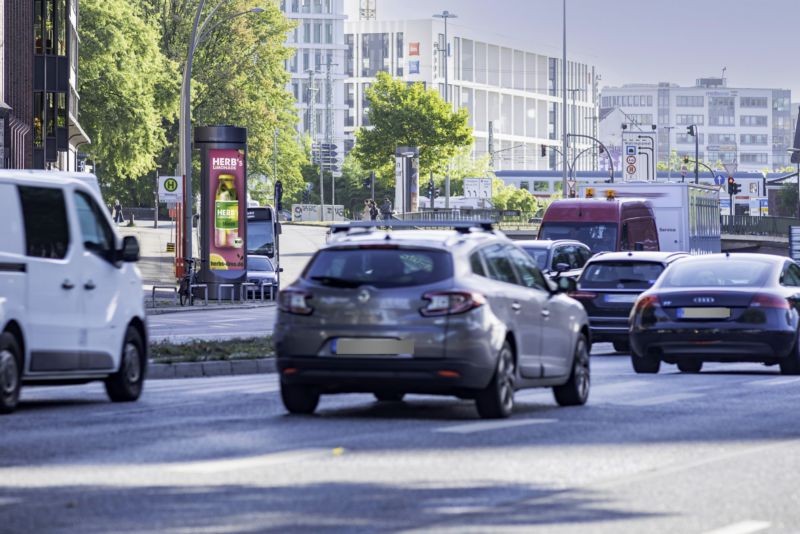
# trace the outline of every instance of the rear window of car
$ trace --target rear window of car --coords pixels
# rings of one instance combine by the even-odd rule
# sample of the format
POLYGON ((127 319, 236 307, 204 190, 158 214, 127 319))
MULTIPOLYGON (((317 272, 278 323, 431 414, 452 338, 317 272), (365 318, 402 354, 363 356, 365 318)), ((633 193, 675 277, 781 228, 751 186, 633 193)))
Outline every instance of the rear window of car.
POLYGON ((662 264, 655 262, 600 261, 588 264, 585 268, 579 281, 580 287, 586 288, 647 289, 651 287, 665 269, 662 264))
POLYGON ((544 248, 523 247, 523 249, 536 263, 540 270, 548 270, 547 262, 549 251, 548 249, 544 248))
POLYGON ((774 266, 764 261, 730 259, 730 260, 711 262, 680 262, 673 265, 661 283, 661 287, 671 288, 678 287, 759 287, 765 285, 774 266))
POLYGON ((303 277, 326 285, 342 287, 358 287, 362 285, 370 285, 380 288, 404 287, 430 284, 445 280, 453 275, 451 255, 444 251, 419 249, 345 248, 337 249, 320 250, 306 270, 303 277))

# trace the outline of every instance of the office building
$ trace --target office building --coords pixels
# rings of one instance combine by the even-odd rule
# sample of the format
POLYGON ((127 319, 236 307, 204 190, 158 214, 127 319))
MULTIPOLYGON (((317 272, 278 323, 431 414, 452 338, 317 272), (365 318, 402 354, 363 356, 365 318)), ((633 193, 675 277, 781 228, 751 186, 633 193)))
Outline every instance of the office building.
MULTIPOLYGON (((560 168, 562 157, 554 150, 549 150, 546 156, 541 156, 541 145, 561 148, 561 61, 477 30, 467 28, 450 21, 447 28, 450 53, 447 65, 449 86, 446 94, 454 108, 465 107, 475 136, 473 157, 492 156, 495 169, 537 169, 560 168)), ((355 129, 369 127, 367 89, 374 83, 378 72, 387 72, 409 83, 419 82, 445 95, 445 28, 442 19, 406 20, 359 19, 345 21, 345 106, 347 110, 344 126, 348 150, 353 146, 355 129)), ((593 67, 584 63, 570 62, 568 68, 568 124, 571 132, 595 136, 596 126, 597 77, 593 67)), ((577 144, 577 169, 588 169, 594 166, 594 149, 580 155, 582 150, 594 145, 582 138, 577 144)))
POLYGON ((687 128, 694 124, 699 132, 698 143, 699 160, 713 167, 717 164, 735 163, 740 171, 776 170, 790 164, 787 149, 791 147, 793 136, 793 112, 791 106, 791 91, 783 89, 728 87, 726 78, 700 78, 692 87, 682 87, 671 83, 645 84, 628 84, 621 87, 605 87, 601 94, 601 139, 619 159, 621 152, 618 140, 622 125, 633 130, 641 129, 650 130, 654 124, 658 131, 658 153, 660 161, 666 162, 672 152, 695 159, 695 138, 687 133, 687 128))
POLYGON ((78 67, 78 0, 2 0, 2 7, 2 74, 0 106, 0 122, 2 126, 0 167, 9 168, 77 170, 79 166, 78 148, 90 141, 78 122, 78 95, 77 91, 78 67))

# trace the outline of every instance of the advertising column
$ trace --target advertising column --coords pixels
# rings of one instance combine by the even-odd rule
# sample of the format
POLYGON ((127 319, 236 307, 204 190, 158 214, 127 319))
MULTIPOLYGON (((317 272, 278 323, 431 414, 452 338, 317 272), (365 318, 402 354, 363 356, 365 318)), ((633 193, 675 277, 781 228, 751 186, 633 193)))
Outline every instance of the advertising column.
POLYGON ((201 254, 202 264, 200 274, 201 283, 208 284, 209 298, 216 299, 218 294, 224 299, 240 297, 240 283, 246 281, 246 236, 247 224, 246 129, 229 126, 212 126, 195 128, 195 142, 201 153, 201 244, 201 254), (233 284, 233 288, 226 286, 219 288, 221 284, 233 284))

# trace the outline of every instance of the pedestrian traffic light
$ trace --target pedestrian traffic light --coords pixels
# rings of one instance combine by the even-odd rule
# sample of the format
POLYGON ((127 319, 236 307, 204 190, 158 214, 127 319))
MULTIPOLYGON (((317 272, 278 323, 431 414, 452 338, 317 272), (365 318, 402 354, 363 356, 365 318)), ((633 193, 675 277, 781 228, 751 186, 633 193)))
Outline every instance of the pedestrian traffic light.
POLYGON ((696 136, 696 129, 695 125, 689 125, 687 128, 687 134, 691 136, 696 136))
POLYGON ((729 195, 733 195, 737 193, 736 188, 737 184, 735 182, 734 178, 730 175, 727 180, 727 190, 729 195))

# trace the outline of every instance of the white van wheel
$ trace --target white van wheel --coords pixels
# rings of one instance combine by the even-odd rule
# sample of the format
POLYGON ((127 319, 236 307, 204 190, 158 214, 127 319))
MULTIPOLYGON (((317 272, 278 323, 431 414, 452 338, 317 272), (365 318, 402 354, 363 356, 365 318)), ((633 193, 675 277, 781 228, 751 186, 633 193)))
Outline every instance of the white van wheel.
POLYGON ((13 335, 7 332, 3 332, 0 336, 0 413, 11 413, 16 407, 20 398, 22 368, 21 364, 22 358, 18 343, 13 335))
POLYGON ((130 325, 125 334, 119 370, 105 380, 106 393, 113 402, 128 402, 137 400, 142 392, 146 367, 147 363, 142 339, 138 331, 130 325))

